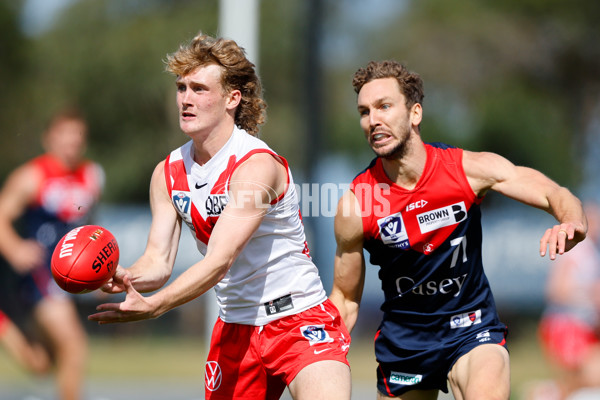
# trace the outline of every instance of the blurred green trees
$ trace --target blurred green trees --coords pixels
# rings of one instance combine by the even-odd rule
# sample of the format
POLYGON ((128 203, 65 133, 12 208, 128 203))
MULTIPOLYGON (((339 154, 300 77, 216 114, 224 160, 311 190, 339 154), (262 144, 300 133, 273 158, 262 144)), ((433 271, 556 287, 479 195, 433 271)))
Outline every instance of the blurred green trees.
MULTIPOLYGON (((586 155, 585 136, 598 135, 590 129, 600 102, 600 46, 596 29, 600 24, 600 2, 582 0, 573 2, 528 0, 474 1, 449 2, 430 0, 405 2, 401 13, 395 18, 387 18, 378 27, 357 38, 355 59, 363 66, 370 59, 393 58, 406 63, 409 68, 420 73, 425 81, 424 120, 421 132, 425 141, 445 141, 475 150, 495 151, 520 164, 536 167, 563 184, 575 189, 581 180, 582 162, 586 155)), ((345 73, 330 68, 330 81, 353 72, 357 66, 348 66, 345 73)), ((349 106, 338 98, 332 100, 338 114, 347 110, 349 106)), ((345 127, 346 122, 338 119, 339 127, 345 127)), ((339 85, 349 85, 349 77, 339 85)), ((337 2, 338 13, 344 2, 337 2)), ((344 143, 342 136, 335 142, 344 143)), ((342 133, 342 129, 332 129, 337 133, 342 133)))
MULTIPOLYGON (((370 157, 359 128, 351 82, 353 72, 372 59, 395 58, 423 75, 426 91, 423 136, 425 141, 444 141, 474 150, 497 151, 517 163, 538 168, 571 189, 580 183, 584 141, 600 99, 600 45, 595 38, 600 17, 600 3, 592 0, 571 2, 522 0, 443 2, 430 0, 396 1, 323 0, 319 18, 322 43, 309 42, 311 1, 261 0, 260 69, 269 109, 262 136, 273 148, 288 158, 293 168, 307 167, 306 159, 315 154, 308 131, 317 129, 324 152, 339 152, 370 157), (319 84, 318 91, 321 116, 309 115, 307 88, 312 75, 319 84), (306 58, 316 54, 324 75, 320 80, 306 58)), ((30 38, 21 31, 20 8, 24 1, 0 0, 0 181, 13 167, 40 152, 39 135, 50 115, 64 105, 76 103, 87 113, 91 126, 90 156, 104 164, 108 177, 106 202, 146 202, 150 175, 154 167, 171 149, 188 140, 178 129, 172 77, 164 71, 164 57, 201 30, 210 34, 218 34, 218 0, 81 0, 65 11, 48 32, 30 38)))

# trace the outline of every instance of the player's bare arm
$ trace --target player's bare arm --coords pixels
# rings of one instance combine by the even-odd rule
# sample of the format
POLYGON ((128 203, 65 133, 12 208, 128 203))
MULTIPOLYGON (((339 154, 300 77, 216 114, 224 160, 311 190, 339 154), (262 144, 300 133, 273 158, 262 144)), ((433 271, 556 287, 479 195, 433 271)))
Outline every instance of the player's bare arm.
POLYGON ((330 299, 337 307, 348 329, 351 333, 357 319, 364 286, 365 274, 365 263, 363 253, 363 227, 358 202, 353 192, 347 191, 339 201, 336 216, 334 222, 334 230, 337 246, 334 262, 334 280, 330 299))
POLYGON ((23 239, 13 227, 13 223, 24 213, 26 208, 33 200, 41 177, 34 168, 28 165, 23 165, 10 174, 0 194, 0 253, 5 257, 12 267, 21 272, 26 272, 44 263, 45 251, 36 241, 23 239))
POLYGON ((540 255, 544 256, 548 250, 550 259, 555 259, 557 254, 563 254, 585 238, 587 231, 587 223, 581 202, 566 188, 561 186, 540 172, 534 169, 515 165, 504 157, 494 153, 465 151, 463 157, 463 165, 468 179, 475 193, 481 196, 491 189, 523 203, 543 210, 554 216, 559 223, 546 230, 540 241, 540 255))
POLYGON ((103 287, 103 291, 110 293, 124 292, 123 278, 126 273, 130 281, 137 291, 146 292, 157 290, 165 284, 171 275, 177 252, 181 229, 181 221, 174 208, 168 194, 164 174, 164 160, 156 166, 151 179, 150 188, 150 206, 152 217, 152 221, 145 251, 137 261, 128 268, 118 267, 115 277, 109 283, 103 287))
POLYGON ((155 318, 176 307, 192 300, 209 290, 223 278, 239 254, 260 224, 271 202, 284 190, 287 179, 287 171, 275 158, 266 154, 258 154, 251 157, 232 174, 229 196, 230 200, 224 209, 211 234, 205 257, 185 271, 176 279, 162 290, 149 297, 141 296, 133 287, 127 275, 122 278, 127 292, 126 300, 122 303, 105 304, 98 306, 99 313, 90 316, 89 320, 95 320, 101 323, 124 322, 155 318), (264 188, 273 188, 274 192, 264 188))

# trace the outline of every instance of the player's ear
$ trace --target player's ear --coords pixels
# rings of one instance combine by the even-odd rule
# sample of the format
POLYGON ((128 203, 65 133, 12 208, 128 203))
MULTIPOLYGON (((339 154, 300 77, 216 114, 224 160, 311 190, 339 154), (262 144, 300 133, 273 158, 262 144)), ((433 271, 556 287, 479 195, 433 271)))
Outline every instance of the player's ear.
POLYGON ((417 126, 419 126, 422 120, 422 107, 420 103, 415 103, 410 109, 410 116, 412 125, 417 126))
POLYGON ((229 92, 227 100, 227 108, 230 109, 235 109, 240 103, 242 98, 241 91, 239 90, 233 90, 229 92))

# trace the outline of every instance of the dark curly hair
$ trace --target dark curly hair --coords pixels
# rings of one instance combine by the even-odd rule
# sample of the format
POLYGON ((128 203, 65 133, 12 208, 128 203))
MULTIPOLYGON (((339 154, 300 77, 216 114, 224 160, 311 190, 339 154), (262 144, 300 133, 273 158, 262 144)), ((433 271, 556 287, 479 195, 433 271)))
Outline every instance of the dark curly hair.
POLYGON ((355 73, 353 77, 352 84, 356 93, 359 93, 362 87, 367 83, 375 79, 388 78, 395 78, 399 85, 401 91, 406 98, 406 104, 409 108, 416 103, 422 104, 424 96, 423 82, 420 76, 416 73, 410 71, 402 64, 393 60, 386 60, 377 62, 373 61, 369 62, 365 68, 359 68, 355 73))
POLYGON ((211 64, 222 66, 221 84, 226 91, 239 90, 243 96, 235 114, 235 125, 254 136, 258 136, 259 126, 265 122, 266 116, 266 103, 262 97, 262 86, 259 78, 256 73, 254 64, 247 59, 245 52, 235 41, 222 38, 216 38, 200 33, 187 44, 182 44, 175 53, 167 55, 166 66, 167 71, 177 76, 185 76, 197 68, 211 64))

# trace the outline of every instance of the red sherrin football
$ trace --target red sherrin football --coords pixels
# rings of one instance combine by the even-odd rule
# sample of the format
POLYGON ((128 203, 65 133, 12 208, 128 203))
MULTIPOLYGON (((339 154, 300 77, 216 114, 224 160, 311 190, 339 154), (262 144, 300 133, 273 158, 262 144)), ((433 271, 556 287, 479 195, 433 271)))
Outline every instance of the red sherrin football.
POLYGON ((95 225, 85 225, 73 229, 60 240, 54 250, 51 261, 51 270, 56 283, 65 291, 76 294, 89 292, 97 289, 107 282, 114 274, 119 261, 119 248, 116 240, 112 233, 105 228, 95 225))

